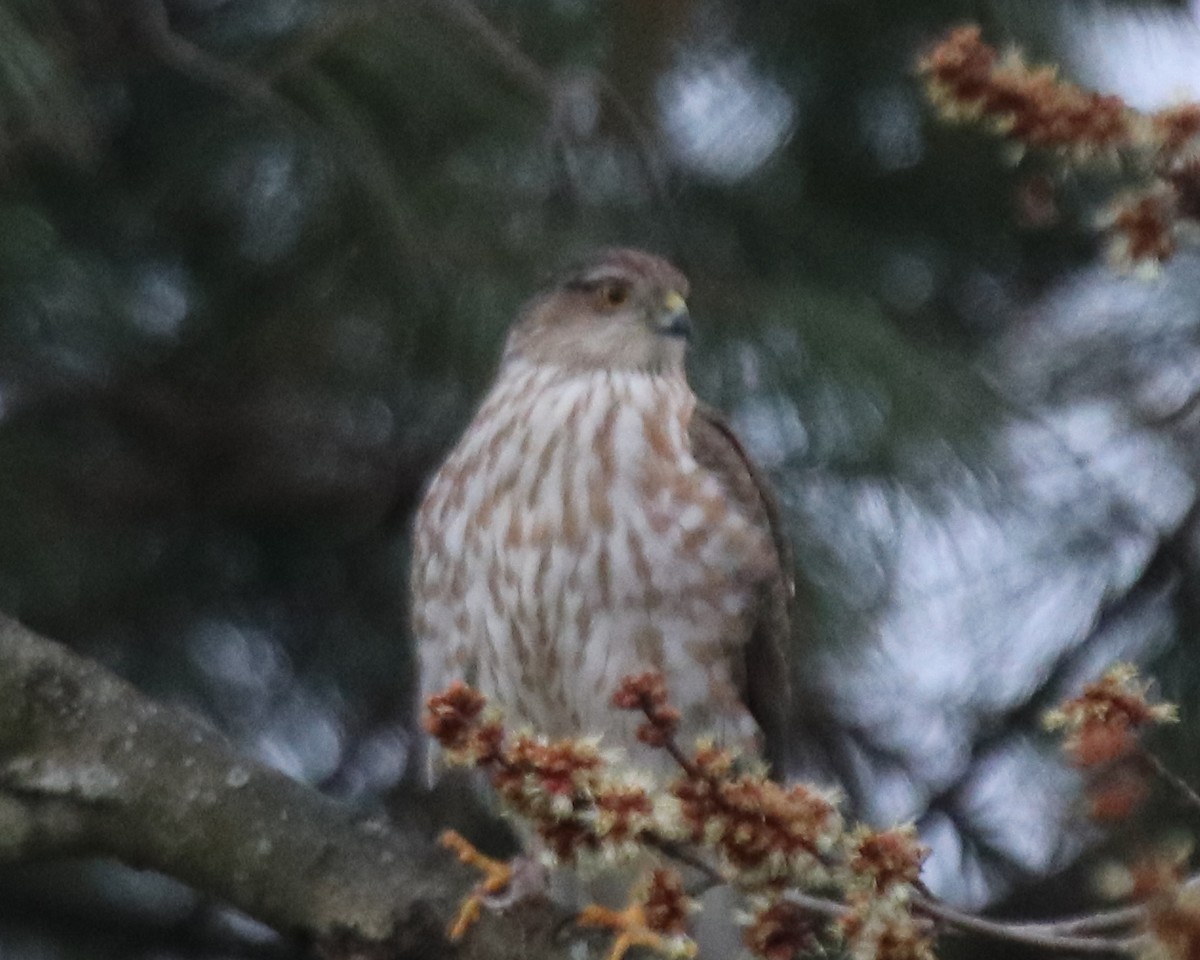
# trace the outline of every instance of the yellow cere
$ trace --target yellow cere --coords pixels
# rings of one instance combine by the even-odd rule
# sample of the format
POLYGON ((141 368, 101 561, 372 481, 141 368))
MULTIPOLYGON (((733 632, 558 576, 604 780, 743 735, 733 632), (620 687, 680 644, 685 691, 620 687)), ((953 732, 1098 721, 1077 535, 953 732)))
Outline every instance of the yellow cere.
POLYGON ((664 306, 666 310, 672 313, 678 312, 686 309, 686 302, 683 296, 677 291, 672 290, 666 296, 664 302, 664 306))

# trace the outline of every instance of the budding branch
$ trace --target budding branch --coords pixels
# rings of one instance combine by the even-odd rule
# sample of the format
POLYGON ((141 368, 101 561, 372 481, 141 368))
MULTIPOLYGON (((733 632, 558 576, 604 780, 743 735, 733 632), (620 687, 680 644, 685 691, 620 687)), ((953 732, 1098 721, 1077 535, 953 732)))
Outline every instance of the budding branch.
MULTIPOLYGON (((318 792, 248 759, 203 721, 155 703, 109 672, 8 619, 0 619, 0 863, 96 855, 171 876, 333 956, 401 957, 410 952, 428 956, 432 943, 479 960, 566 957, 571 945, 560 936, 562 913, 543 902, 480 918, 486 929, 455 949, 441 941, 443 929, 471 882, 449 854, 405 824, 366 819, 318 792)), ((650 814, 657 799, 630 780, 615 780, 588 747, 527 738, 510 743, 502 726, 484 717, 482 698, 463 688, 455 696, 476 712, 444 711, 441 732, 481 760, 517 747, 522 761, 501 764, 500 794, 547 818, 569 795, 571 829, 559 836, 563 855, 597 850, 611 839, 648 847, 758 897, 746 942, 763 955, 786 956, 781 947, 805 948, 829 931, 813 919, 829 922, 842 938, 903 934, 912 957, 936 933, 980 935, 1057 951, 1130 954, 1172 937, 1170 955, 1200 942, 1200 913, 1182 864, 1158 860, 1130 867, 1135 903, 1085 916, 1034 923, 995 920, 959 911, 925 894, 917 877, 924 850, 906 830, 847 830, 819 792, 803 785, 784 786, 744 772, 721 750, 686 751, 675 739, 673 712, 657 679, 629 678, 623 707, 643 712, 642 739, 676 757, 682 774, 673 787, 678 829, 660 829, 650 814), (584 808, 572 783, 584 769, 598 807, 584 808), (539 789, 552 785, 559 802, 541 806, 539 789)), ((1076 761, 1140 755, 1139 728, 1172 719, 1168 705, 1150 705, 1131 671, 1121 667, 1064 706, 1059 718, 1076 761)), ((665 873, 638 910, 675 930, 680 925, 682 889, 665 873)), ((869 944, 885 960, 897 940, 884 937, 869 944)), ((1165 766, 1139 765, 1180 787, 1165 766)))
MULTIPOLYGON (((934 933, 974 934, 1054 951, 1096 954, 1131 954, 1153 940, 1200 944, 1200 911, 1191 908, 1180 863, 1157 861, 1134 867, 1134 892, 1145 902, 1074 918, 1032 923, 986 919, 958 910, 929 895, 918 879, 926 853, 911 828, 846 830, 829 798, 805 784, 780 785, 759 772, 742 772, 734 755, 707 745, 688 752, 677 741, 678 711, 671 706, 661 674, 627 676, 612 698, 614 708, 639 712, 646 718, 635 731, 638 741, 669 754, 682 774, 670 784, 631 787, 629 777, 585 740, 550 741, 526 735, 511 738, 482 696, 460 682, 429 699, 425 728, 443 746, 450 761, 487 770, 509 811, 527 820, 560 863, 570 865, 597 854, 617 860, 635 844, 700 871, 709 881, 731 884, 757 903, 744 939, 753 954, 773 959, 801 954, 824 938, 847 941, 854 954, 884 960, 915 960, 930 956, 934 933), (665 818, 655 814, 663 795, 679 803, 665 818)), ((1119 773, 1128 784, 1133 761, 1142 758, 1141 772, 1158 774, 1192 803, 1196 793, 1144 748, 1139 737, 1144 728, 1176 720, 1174 705, 1149 701, 1148 688, 1131 666, 1119 664, 1047 717, 1048 726, 1065 730, 1064 749, 1075 764, 1090 772, 1088 790, 1107 797, 1107 778, 1119 773)), ((1104 810, 1130 815, 1136 803, 1119 808, 1109 801, 1104 810)), ((623 956, 625 941, 618 939, 612 956, 623 956)))

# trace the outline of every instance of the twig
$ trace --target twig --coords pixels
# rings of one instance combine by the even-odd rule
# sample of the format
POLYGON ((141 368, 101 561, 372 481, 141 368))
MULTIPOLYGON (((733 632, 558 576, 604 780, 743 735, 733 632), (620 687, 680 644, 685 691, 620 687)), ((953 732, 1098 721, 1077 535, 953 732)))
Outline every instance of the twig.
POLYGON ((1200 794, 1181 777, 1166 767, 1158 757, 1150 751, 1141 746, 1139 750, 1140 759, 1147 764, 1156 775, 1174 789, 1177 794, 1191 807, 1196 811, 1200 811, 1200 794))
POLYGON ((649 830, 638 838, 647 845, 679 863, 696 870, 701 873, 716 886, 723 886, 728 884, 729 880, 725 877, 713 866, 697 854, 676 842, 668 840, 649 830))
POLYGON ((1064 934, 1073 934, 1102 931, 1131 926, 1141 921, 1144 915, 1144 907, 1135 905, 1073 917, 1041 922, 1006 922, 1010 928, 1064 934))
POLYGON ((633 107, 608 78, 602 75, 598 79, 598 86, 603 96, 610 103, 614 113, 625 127, 632 147, 653 198, 667 219, 667 230, 674 240, 679 234, 666 170, 667 165, 662 158, 662 153, 652 135, 633 107))
POLYGON ((166 66, 201 84, 220 91, 236 100, 291 113, 290 104, 271 88, 269 84, 251 72, 218 59, 176 32, 172 27, 162 0, 134 0, 128 11, 129 21, 147 50, 166 66))
MULTIPOLYGON (((444 21, 467 35, 488 53, 496 67, 516 85, 532 95, 554 111, 561 103, 563 94, 561 82, 524 53, 469 0, 427 0, 425 6, 444 21)), ((667 220, 668 233, 675 239, 678 233, 675 212, 662 153, 645 123, 608 77, 598 71, 589 74, 599 96, 601 109, 606 105, 622 127, 654 202, 667 220)))
POLYGON ((440 18, 464 32, 478 45, 489 53, 494 63, 510 80, 548 105, 553 105, 555 98, 555 85, 538 64, 526 55, 502 33, 468 0, 427 0, 425 7, 440 18))
POLYGON ((667 738, 662 747, 688 777, 700 779, 712 780, 712 778, 698 769, 688 756, 684 753, 673 736, 667 738))
POLYGON ((782 898, 801 907, 809 912, 835 919, 848 915, 852 911, 846 904, 827 898, 814 896, 794 890, 788 890, 782 894, 782 898))
POLYGON ((1138 937, 1107 938, 1072 935, 1082 929, 1089 929, 1083 923, 1100 921, 1101 926, 1090 929, 1100 929, 1116 918, 1124 923, 1139 919, 1142 912, 1140 908, 1129 908, 1092 918, 1082 917, 1060 922, 1034 923, 1014 923, 990 920, 958 910, 938 901, 919 895, 913 898, 914 908, 929 916, 942 921, 959 931, 976 933, 1003 940, 1054 950, 1107 954, 1132 953, 1139 941, 1138 937))

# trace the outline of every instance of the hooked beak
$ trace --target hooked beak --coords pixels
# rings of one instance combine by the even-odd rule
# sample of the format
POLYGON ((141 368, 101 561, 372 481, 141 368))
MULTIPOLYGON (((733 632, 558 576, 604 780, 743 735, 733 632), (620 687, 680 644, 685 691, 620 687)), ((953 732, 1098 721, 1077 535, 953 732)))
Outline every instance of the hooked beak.
POLYGON ((671 291, 663 301, 663 311, 658 320, 656 329, 658 333, 665 336, 676 337, 686 340, 690 338, 692 331, 691 319, 683 296, 676 291, 671 291))

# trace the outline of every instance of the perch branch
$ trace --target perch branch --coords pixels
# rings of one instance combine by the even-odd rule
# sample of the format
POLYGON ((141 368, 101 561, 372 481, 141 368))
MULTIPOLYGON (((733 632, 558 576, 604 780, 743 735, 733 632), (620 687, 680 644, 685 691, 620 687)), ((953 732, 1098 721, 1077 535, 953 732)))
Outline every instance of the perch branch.
MULTIPOLYGON (((334 956, 393 957, 412 951, 427 957, 470 882, 469 874, 426 838, 395 824, 366 819, 313 789, 239 755, 223 736, 199 719, 155 703, 106 670, 11 620, 0 616, 0 863, 80 856, 103 857, 166 874, 218 898, 282 932, 301 937, 334 956)), ((554 935, 561 918, 543 904, 495 918, 457 956, 490 960, 522 956, 547 958, 565 955, 554 935)))

